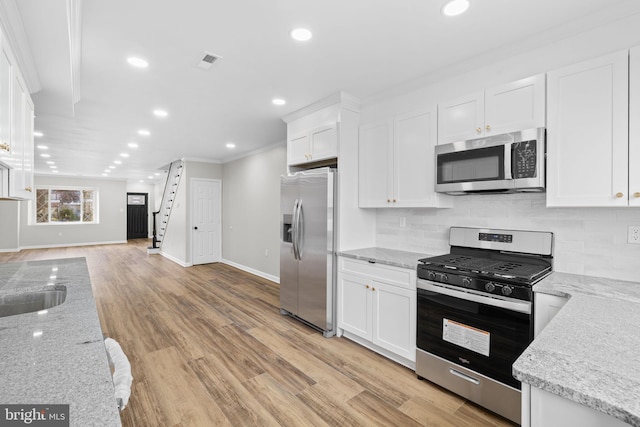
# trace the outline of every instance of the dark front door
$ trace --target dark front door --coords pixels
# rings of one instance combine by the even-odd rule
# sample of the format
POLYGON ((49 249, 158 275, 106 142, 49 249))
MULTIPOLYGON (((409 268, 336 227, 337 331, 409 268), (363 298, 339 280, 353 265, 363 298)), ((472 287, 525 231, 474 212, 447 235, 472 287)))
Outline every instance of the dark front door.
POLYGON ((148 198, 148 193, 127 193, 127 239, 148 238, 148 206, 147 202, 148 198))

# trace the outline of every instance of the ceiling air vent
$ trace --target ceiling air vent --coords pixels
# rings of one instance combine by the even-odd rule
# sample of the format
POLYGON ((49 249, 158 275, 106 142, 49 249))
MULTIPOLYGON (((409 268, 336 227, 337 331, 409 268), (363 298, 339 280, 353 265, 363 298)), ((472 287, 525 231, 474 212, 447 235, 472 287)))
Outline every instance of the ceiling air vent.
POLYGON ((221 59, 223 58, 219 56, 208 52, 204 52, 202 56, 200 58, 197 64, 198 67, 205 70, 210 68, 221 59))

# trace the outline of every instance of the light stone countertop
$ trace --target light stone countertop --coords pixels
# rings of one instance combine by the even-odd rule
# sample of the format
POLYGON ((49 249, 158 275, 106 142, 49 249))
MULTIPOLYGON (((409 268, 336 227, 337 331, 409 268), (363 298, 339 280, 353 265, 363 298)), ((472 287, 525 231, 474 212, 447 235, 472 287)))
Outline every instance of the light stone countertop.
POLYGON ((640 283, 555 272, 534 286, 533 291, 571 298, 512 366, 514 377, 522 382, 610 415, 634 426, 640 426, 640 283))
POLYGON ((49 308, 46 314, 30 313, 4 317, 0 317, 0 404, 70 404, 70 426, 86 427, 91 426, 120 426, 121 422, 114 395, 114 388, 85 258, 65 259, 8 263, 0 263, 0 295, 16 294, 55 287, 64 286, 68 289, 65 302, 56 307, 49 308))
POLYGON ((377 247, 366 248, 339 252, 337 255, 355 259, 373 262, 404 268, 413 269, 417 269, 418 261, 420 259, 433 256, 432 255, 377 247))

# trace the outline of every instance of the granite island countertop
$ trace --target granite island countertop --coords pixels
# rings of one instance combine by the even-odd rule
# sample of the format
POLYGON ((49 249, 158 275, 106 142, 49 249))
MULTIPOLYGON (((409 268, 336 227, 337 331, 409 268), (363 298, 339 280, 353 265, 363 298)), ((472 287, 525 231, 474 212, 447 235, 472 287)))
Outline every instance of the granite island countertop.
POLYGON ((634 426, 640 426, 640 332, 640 283, 554 272, 534 286, 533 291, 559 296, 570 297, 568 301, 540 334, 515 362, 513 368, 514 377, 522 382, 610 415, 634 426))
POLYGON ((410 269, 417 269, 418 261, 420 259, 433 256, 432 255, 407 251, 376 247, 365 248, 338 252, 337 255, 355 259, 383 264, 410 269))
POLYGON ((85 258, 64 259, 7 263, 0 263, 0 296, 64 286, 67 290, 66 300, 58 306, 49 308, 46 313, 28 313, 0 318, 0 404, 70 404, 70 426, 120 426, 121 422, 114 395, 114 388, 85 258))

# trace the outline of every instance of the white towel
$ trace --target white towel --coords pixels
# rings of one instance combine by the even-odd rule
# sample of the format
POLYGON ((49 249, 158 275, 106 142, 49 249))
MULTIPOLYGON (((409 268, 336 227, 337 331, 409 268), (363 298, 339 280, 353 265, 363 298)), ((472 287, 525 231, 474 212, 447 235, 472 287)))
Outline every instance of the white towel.
POLYGON ((126 407, 130 396, 132 380, 131 367, 129 362, 119 343, 111 338, 105 338, 105 345, 110 366, 114 367, 113 380, 116 400, 119 404, 120 412, 126 407))

